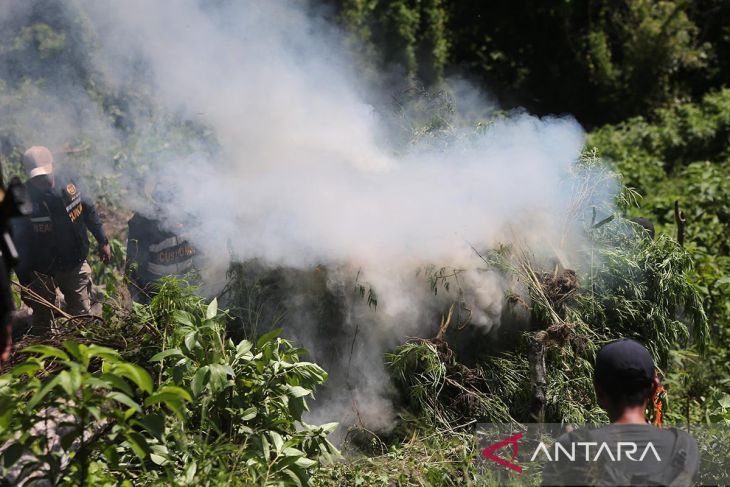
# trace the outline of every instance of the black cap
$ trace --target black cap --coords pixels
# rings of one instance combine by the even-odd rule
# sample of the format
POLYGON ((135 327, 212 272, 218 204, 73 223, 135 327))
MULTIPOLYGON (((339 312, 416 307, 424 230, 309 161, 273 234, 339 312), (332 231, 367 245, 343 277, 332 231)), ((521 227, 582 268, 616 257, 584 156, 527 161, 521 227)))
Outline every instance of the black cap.
POLYGON ((647 349, 637 341, 629 339, 620 339, 605 345, 599 352, 596 358, 595 371, 595 383, 612 391, 620 391, 633 392, 649 385, 653 382, 655 375, 655 366, 651 355, 647 349))

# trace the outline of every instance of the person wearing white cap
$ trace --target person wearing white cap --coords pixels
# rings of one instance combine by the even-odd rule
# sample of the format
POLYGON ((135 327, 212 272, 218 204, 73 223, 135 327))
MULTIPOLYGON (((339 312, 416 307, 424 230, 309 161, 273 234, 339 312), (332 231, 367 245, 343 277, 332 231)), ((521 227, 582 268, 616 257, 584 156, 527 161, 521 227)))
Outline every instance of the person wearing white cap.
POLYGON ((66 312, 75 316, 89 313, 90 307, 91 268, 86 261, 89 248, 88 231, 92 233, 98 244, 101 261, 108 262, 111 256, 111 250, 100 220, 92 202, 83 196, 72 180, 60 178, 54 173, 53 154, 45 147, 34 145, 23 154, 23 166, 29 178, 28 191, 33 207, 31 215, 21 221, 16 230, 19 257, 19 264, 16 270, 19 280, 30 292, 22 293, 23 300, 33 309, 33 334, 40 334, 48 330, 54 315, 48 303, 55 304, 57 287, 65 297, 66 312))

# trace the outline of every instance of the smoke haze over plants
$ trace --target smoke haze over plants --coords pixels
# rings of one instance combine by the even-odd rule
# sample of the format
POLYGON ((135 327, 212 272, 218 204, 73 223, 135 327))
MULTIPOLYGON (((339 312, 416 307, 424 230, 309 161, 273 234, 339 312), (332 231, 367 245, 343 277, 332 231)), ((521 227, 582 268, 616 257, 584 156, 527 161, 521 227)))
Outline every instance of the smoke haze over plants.
MULTIPOLYGON (((310 331, 318 325, 304 314, 287 317, 296 335, 316 356, 329 353, 342 357, 351 372, 331 371, 335 390, 341 385, 341 395, 334 394, 321 419, 352 421, 351 410, 356 403, 362 420, 374 427, 387 427, 392 415, 382 354, 405 336, 432 329, 446 298, 435 299, 424 277, 415 271, 426 264, 466 268, 462 281, 475 323, 489 328, 498 320, 505 288, 497 276, 475 270, 481 263, 471 247, 484 248, 502 241, 532 242, 538 252, 557 246, 570 199, 570 171, 584 144, 582 128, 570 117, 538 119, 522 112, 500 119, 481 133, 466 129, 438 148, 426 143, 415 143, 406 151, 392 147, 392 123, 370 103, 389 95, 374 93, 358 77, 355 60, 343 49, 343 34, 294 2, 214 2, 203 10, 199 1, 87 0, 73 3, 85 11, 101 46, 93 58, 97 68, 112 85, 120 86, 143 73, 158 101, 168 111, 210 126, 221 148, 214 158, 195 153, 184 159, 164 157, 149 162, 162 181, 174 189, 171 201, 159 208, 144 206, 142 198, 130 198, 127 205, 172 222, 193 214, 197 223, 191 238, 209 260, 205 273, 212 282, 220 283, 232 255, 239 260, 258 259, 271 265, 308 269, 321 264, 328 265, 327 286, 346 301, 342 334, 351 337, 360 330, 350 359, 350 340, 344 350, 327 350, 310 331), (377 311, 349 292, 359 271, 359 280, 375 288, 378 296, 377 311)), ((64 99, 82 113, 88 100, 78 94, 57 98, 45 123, 55 139, 47 145, 60 144, 76 128, 109 136, 114 130, 91 115, 93 125, 65 115, 64 99)), ((484 114, 489 108, 476 92, 467 88, 456 104, 484 114)), ((98 166, 108 173, 109 164, 101 160, 98 166)), ((33 133, 41 138, 45 132, 34 127, 33 133)), ((62 85, 72 92, 73 79, 62 85)))

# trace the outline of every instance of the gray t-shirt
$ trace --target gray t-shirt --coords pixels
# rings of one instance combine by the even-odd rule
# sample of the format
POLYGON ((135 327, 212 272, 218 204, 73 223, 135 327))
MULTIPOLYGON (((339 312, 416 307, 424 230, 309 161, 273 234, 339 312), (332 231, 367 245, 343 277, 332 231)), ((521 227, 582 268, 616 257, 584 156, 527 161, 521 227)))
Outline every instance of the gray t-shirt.
POLYGON ((698 446, 695 440, 685 432, 673 428, 662 429, 649 425, 621 425, 614 424, 595 429, 583 429, 561 435, 550 454, 550 460, 544 464, 542 485, 690 485, 698 470, 699 462, 698 446))

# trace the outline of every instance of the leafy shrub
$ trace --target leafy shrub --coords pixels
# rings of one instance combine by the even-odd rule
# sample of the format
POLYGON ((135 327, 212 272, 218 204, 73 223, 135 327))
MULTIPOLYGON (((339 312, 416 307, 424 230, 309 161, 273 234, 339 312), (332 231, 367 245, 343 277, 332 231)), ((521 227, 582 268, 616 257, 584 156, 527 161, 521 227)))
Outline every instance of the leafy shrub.
POLYGON ((171 410, 181 412, 183 402, 190 400, 189 394, 181 388, 165 386, 156 389, 148 372, 137 365, 125 362, 117 352, 109 348, 66 341, 61 349, 48 346, 31 346, 22 351, 31 356, 0 378, 0 440, 3 444, 2 458, 6 478, 17 483, 29 479, 46 479, 54 485, 61 484, 76 485, 83 484, 89 479, 91 462, 103 461, 109 469, 120 468, 120 459, 127 453, 142 459, 148 454, 148 441, 157 431, 165 413, 160 405, 165 405, 171 410))
POLYGON ((314 363, 298 361, 301 351, 279 337, 280 329, 259 337, 255 345, 246 339, 236 344, 224 336, 224 313, 219 313, 215 299, 200 313, 174 311, 172 317, 177 323, 168 336, 169 347, 154 356, 149 361, 159 363, 160 381, 189 389, 194 399, 188 406, 187 429, 196 432, 197 441, 205 443, 224 441, 234 444, 245 444, 246 448, 238 457, 249 482, 265 484, 271 481, 305 483, 309 472, 319 462, 311 458, 329 457, 337 451, 327 440, 327 436, 337 425, 331 424, 315 427, 301 423, 302 415, 307 409, 305 397, 313 395, 314 388, 326 380, 327 373, 314 363))
POLYGON ((277 336, 278 331, 260 337, 255 344, 249 341, 234 342, 225 336, 227 313, 218 309, 216 299, 208 304, 171 278, 164 281, 149 305, 136 305, 131 315, 120 314, 104 328, 84 328, 85 340, 127 338, 127 346, 119 352, 103 346, 64 342, 64 350, 43 345, 24 349, 31 356, 0 379, 0 441, 5 468, 23 464, 16 476, 42 475, 56 484, 117 485, 122 478, 135 484, 246 485, 259 484, 304 485, 323 460, 331 460, 338 452, 327 438, 337 424, 313 426, 302 423, 302 415, 307 409, 306 398, 312 396, 315 387, 326 380, 327 374, 318 365, 298 360, 302 351, 277 336), (124 360, 123 356, 140 364, 149 363, 148 369, 124 360))

